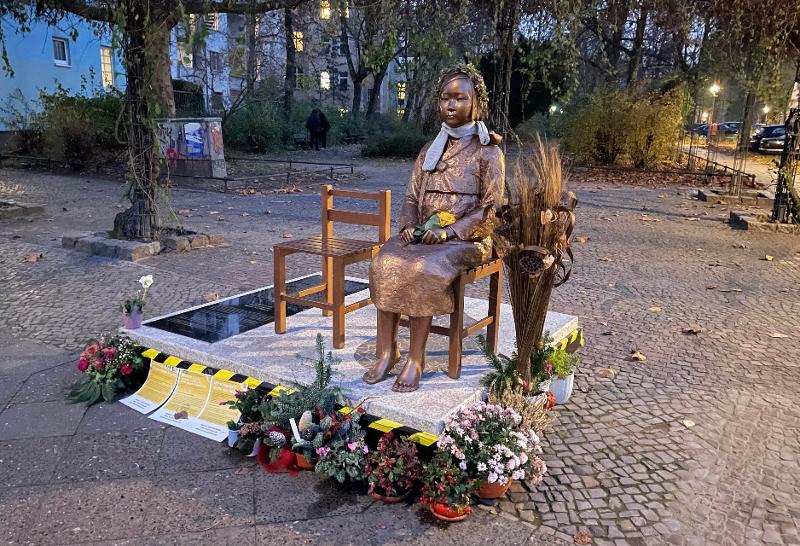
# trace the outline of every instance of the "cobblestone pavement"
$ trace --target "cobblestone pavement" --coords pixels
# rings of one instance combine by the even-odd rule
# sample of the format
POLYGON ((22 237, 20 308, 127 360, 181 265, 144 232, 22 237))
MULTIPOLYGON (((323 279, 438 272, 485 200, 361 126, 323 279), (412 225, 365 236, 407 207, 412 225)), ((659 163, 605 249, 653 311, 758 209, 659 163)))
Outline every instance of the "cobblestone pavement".
MULTIPOLYGON (((109 228, 122 187, 102 180, 0 170, 0 197, 46 204, 46 215, 0 223, 0 398, 0 476, 7 486, 0 492, 1 540, 16 543, 165 543, 381 543, 571 543, 578 529, 590 533, 594 544, 800 544, 800 412, 796 404, 800 374, 800 237, 732 231, 723 222, 729 210, 690 200, 688 188, 652 188, 574 183, 580 200, 577 236, 590 239, 575 245, 576 265, 571 281, 555 292, 551 308, 580 316, 587 340, 572 399, 556 411, 558 419, 543 441, 549 474, 541 486, 515 485, 496 516, 482 510, 466 522, 446 528, 432 525, 418 506, 385 507, 339 490, 309 474, 297 479, 268 475, 220 446, 147 419, 117 404, 84 409, 64 404, 61 389, 72 378, 75 352, 87 338, 118 323, 116 303, 144 273, 156 275, 148 314, 153 315, 197 303, 211 292, 222 296, 272 283, 270 246, 281 239, 318 233, 319 198, 314 192, 246 197, 180 190, 174 193, 174 207, 188 228, 224 232, 229 246, 180 254, 164 254, 135 264, 91 257, 59 249, 61 233, 109 228), (632 349, 648 356, 642 363, 629 359, 632 349), (614 370, 613 380, 599 376, 601 367, 614 370), (681 332, 692 325, 702 328, 698 336, 681 332), (43 255, 36 263, 23 260, 30 254, 43 255)), ((359 162, 363 180, 352 187, 393 189, 397 210, 410 162, 359 162)), ((318 269, 317 262, 297 260, 288 265, 295 276, 318 269)), ((476 286, 473 295, 485 297, 485 287, 476 286)), ((345 228, 344 234, 357 234, 360 228, 345 228)), ((365 276, 363 265, 351 273, 365 276)))

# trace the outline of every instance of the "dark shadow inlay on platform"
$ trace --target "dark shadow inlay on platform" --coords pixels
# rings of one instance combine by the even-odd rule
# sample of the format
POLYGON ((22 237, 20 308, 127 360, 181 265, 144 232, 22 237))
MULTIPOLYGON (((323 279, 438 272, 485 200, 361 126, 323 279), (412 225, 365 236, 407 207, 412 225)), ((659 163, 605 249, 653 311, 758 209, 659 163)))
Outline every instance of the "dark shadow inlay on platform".
MULTIPOLYGON (((273 322, 274 318, 274 305, 273 288, 271 287, 250 294, 229 298, 214 302, 196 309, 169 316, 146 324, 148 326, 202 341, 213 343, 273 322)), ((287 292, 296 292, 320 284, 323 277, 318 274, 303 279, 287 282, 287 292)), ((346 280, 345 285, 345 294, 349 295, 368 288, 368 283, 346 280)), ((308 308, 292 304, 287 304, 287 317, 296 314, 308 308)), ((324 296, 324 291, 307 297, 321 301, 324 296)))

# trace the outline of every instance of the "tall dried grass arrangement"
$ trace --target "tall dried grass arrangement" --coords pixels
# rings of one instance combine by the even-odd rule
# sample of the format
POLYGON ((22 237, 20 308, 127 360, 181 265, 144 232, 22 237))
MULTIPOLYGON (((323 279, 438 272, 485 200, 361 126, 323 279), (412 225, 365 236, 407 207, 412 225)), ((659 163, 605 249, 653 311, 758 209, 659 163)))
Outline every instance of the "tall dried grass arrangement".
POLYGON ((512 175, 507 182, 507 202, 500 214, 501 224, 494 231, 495 248, 504 261, 507 273, 507 285, 515 323, 518 358, 518 372, 524 384, 530 384, 530 356, 534 350, 542 346, 544 325, 552 289, 566 281, 570 274, 572 255, 569 249, 569 241, 575 221, 573 210, 577 202, 574 194, 565 190, 566 177, 557 145, 545 142, 538 136, 528 153, 524 150, 514 166, 512 175))

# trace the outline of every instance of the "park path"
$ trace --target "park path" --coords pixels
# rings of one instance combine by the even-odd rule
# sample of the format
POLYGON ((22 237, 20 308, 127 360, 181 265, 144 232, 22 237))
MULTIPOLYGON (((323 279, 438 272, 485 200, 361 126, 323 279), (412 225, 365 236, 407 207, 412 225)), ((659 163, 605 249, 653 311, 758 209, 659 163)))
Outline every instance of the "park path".
MULTIPOLYGON (((86 409, 65 404, 62 389, 74 376, 75 353, 87 338, 118 325, 117 303, 143 274, 154 273, 150 316, 200 303, 209 292, 223 296, 272 283, 271 244, 319 232, 319 198, 317 192, 246 196, 174 190, 174 205, 188 228, 224 231, 229 246, 177 255, 164 254, 135 264, 82 255, 59 248, 61 233, 107 229, 116 211, 122 185, 93 178, 0 170, 0 197, 46 204, 45 215, 1 223, 0 242, 0 477, 7 486, 0 493, 1 541, 19 544, 220 544, 430 544, 453 543, 567 544, 578 530, 587 530, 596 545, 705 544, 800 544, 800 412, 796 403, 800 381, 800 239, 785 235, 733 231, 724 223, 729 209, 691 200, 689 188, 620 186, 574 181, 579 202, 576 236, 588 238, 575 244, 576 266, 571 281, 554 293, 552 309, 580 316, 587 342, 571 402, 555 410, 558 419, 543 441, 549 473, 541 487, 516 485, 496 516, 483 510, 465 523, 448 527, 433 525, 418 506, 381 507, 307 474, 298 479, 269 475, 219 445, 151 421, 117 404, 86 409), (632 349, 648 356, 644 363, 630 360, 632 349), (700 326, 699 335, 681 333, 688 326, 700 326), (599 369, 613 369, 614 379, 602 378, 599 369), (42 254, 36 263, 24 258, 42 254)), ((391 188, 396 218, 411 162, 359 161, 360 178, 350 188, 391 188)), ((290 262, 289 273, 297 276, 319 266, 312 260, 290 262)), ((472 296, 486 297, 485 286, 471 286, 472 296)), ((359 228, 345 228, 344 235, 359 235, 359 228)), ((364 265, 351 272, 364 277, 364 265)))

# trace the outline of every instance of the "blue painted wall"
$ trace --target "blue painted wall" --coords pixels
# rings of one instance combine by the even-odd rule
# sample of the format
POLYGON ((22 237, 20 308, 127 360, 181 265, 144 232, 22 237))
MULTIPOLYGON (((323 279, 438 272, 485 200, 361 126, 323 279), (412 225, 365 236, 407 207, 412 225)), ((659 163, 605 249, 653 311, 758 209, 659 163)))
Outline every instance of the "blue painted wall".
MULTIPOLYGON (((41 89, 54 90, 58 83, 76 93, 80 91, 82 75, 87 79, 87 88, 93 86, 98 90, 103 88, 101 70, 101 46, 110 46, 110 38, 99 37, 93 28, 84 20, 75 16, 68 16, 56 26, 51 26, 41 23, 32 23, 30 32, 21 35, 16 27, 0 21, 3 26, 10 64, 14 72, 13 78, 0 71, 0 106, 5 107, 10 95, 19 89, 30 104, 34 105, 41 89), (53 37, 67 39, 69 51, 69 66, 59 66, 54 60, 53 37), (73 41, 70 35, 73 28, 78 31, 77 39, 73 41), (94 71, 94 81, 90 79, 90 71, 94 71)), ((114 84, 118 87, 124 84, 124 78, 118 74, 122 72, 122 64, 119 56, 115 55, 113 61, 115 75, 114 84)), ((8 129, 0 118, 0 131, 8 129)), ((87 89, 87 93, 91 93, 91 89, 87 89)))

